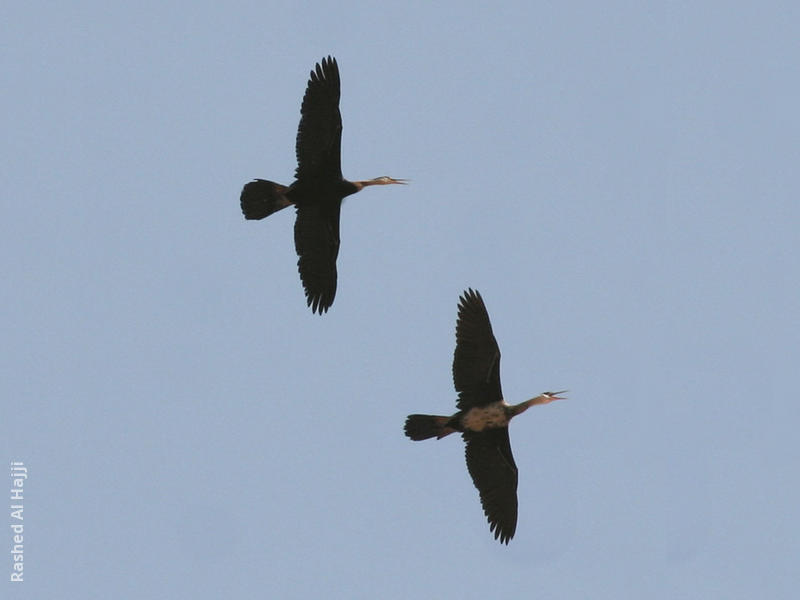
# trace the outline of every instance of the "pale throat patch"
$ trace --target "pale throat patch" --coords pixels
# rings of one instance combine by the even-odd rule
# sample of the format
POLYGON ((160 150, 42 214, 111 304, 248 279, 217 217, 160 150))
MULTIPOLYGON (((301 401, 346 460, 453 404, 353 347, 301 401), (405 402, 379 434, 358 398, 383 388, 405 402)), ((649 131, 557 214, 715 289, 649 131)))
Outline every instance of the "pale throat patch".
POLYGON ((463 416, 462 421, 465 429, 478 432, 487 429, 503 427, 507 426, 509 422, 505 409, 509 406, 505 401, 500 401, 484 407, 476 407, 471 409, 463 416))

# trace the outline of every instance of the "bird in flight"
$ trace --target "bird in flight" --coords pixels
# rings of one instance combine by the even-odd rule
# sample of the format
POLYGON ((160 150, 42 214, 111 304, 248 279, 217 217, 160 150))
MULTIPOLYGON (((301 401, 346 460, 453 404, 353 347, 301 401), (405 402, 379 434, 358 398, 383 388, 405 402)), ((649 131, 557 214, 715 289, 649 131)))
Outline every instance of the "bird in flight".
POLYGON ((240 205, 245 218, 249 220, 259 220, 290 205, 296 205, 296 217, 294 229, 295 247, 298 257, 298 268, 308 304, 314 312, 321 314, 327 311, 334 301, 337 285, 337 273, 336 262, 340 245, 339 228, 340 211, 342 200, 368 186, 394 184, 406 184, 406 180, 384 176, 364 181, 347 181, 342 176, 340 158, 342 123, 339 107, 340 93, 340 77, 336 59, 329 56, 321 60, 311 72, 302 104, 296 143, 297 168, 294 182, 288 187, 271 181, 256 179, 246 184, 241 192, 240 205))
POLYGON ((518 509, 517 489, 518 471, 511 450, 508 428, 511 419, 532 406, 559 400, 566 391, 547 392, 516 405, 509 405, 503 399, 500 380, 500 351, 492 330, 487 310, 479 292, 468 289, 460 296, 456 329, 456 346, 453 363, 453 376, 455 388, 458 393, 457 412, 451 416, 413 414, 406 418, 405 433, 411 440, 418 441, 435 437, 440 439, 454 432, 460 432, 466 444, 465 452, 467 467, 473 482, 479 493, 482 506, 495 538, 506 545, 513 538, 516 529, 518 509))

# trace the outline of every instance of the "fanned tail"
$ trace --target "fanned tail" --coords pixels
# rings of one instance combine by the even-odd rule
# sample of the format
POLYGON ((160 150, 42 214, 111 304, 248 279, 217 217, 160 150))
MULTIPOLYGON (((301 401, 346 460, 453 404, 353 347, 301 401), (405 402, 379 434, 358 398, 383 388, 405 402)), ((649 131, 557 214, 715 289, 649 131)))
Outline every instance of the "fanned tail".
POLYGON ((289 188, 271 181, 257 179, 246 184, 243 189, 240 198, 241 209, 246 219, 251 220, 259 220, 292 204, 292 202, 285 196, 289 188))
POLYGON ((440 439, 456 430, 446 425, 451 417, 443 416, 414 414, 408 416, 406 420, 404 429, 406 436, 415 441, 419 441, 435 437, 440 439))

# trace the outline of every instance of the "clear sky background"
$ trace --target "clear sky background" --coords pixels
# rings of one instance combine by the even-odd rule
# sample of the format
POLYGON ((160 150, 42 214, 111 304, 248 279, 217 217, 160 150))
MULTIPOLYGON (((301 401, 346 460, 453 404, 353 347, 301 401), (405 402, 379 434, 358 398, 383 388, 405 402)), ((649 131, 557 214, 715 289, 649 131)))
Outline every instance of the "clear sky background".
MULTIPOLYGON (((10 3, 0 25, 2 344, 0 351, 3 456, 30 468, 25 491, 25 584, 2 584, 11 598, 526 598, 557 599, 796 598, 800 549, 798 350, 800 343, 800 69, 800 10, 795 2, 536 2, 490 3, 371 2, 286 2, 175 3, 10 3), (343 172, 351 180, 387 175, 413 179, 409 187, 371 188, 344 201, 338 297, 322 318, 307 310, 296 267, 290 209, 257 223, 243 220, 238 199, 242 184, 256 177, 291 183, 300 104, 310 68, 328 53, 338 58, 342 76, 343 172), (551 389, 569 388, 569 400, 531 409, 510 427, 520 473, 518 529, 508 548, 493 541, 465 467, 460 439, 411 443, 401 431, 407 413, 454 411, 451 366, 458 295, 468 286, 482 291, 501 348, 503 389, 511 404, 551 389)), ((5 580, 11 571, 9 516, 0 540, 5 580)))

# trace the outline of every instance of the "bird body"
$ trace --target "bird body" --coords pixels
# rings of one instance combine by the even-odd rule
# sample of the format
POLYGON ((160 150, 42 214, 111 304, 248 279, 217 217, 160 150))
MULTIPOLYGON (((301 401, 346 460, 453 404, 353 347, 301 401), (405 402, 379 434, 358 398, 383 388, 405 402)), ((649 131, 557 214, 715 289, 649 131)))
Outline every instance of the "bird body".
POLYGON ((301 117, 296 140, 297 167, 294 181, 289 187, 267 180, 257 179, 246 184, 240 196, 240 205, 245 218, 249 220, 262 219, 290 205, 296 205, 295 248, 298 255, 298 268, 308 304, 314 312, 321 314, 327 311, 334 301, 337 284, 336 262, 340 245, 339 230, 340 209, 343 198, 371 185, 402 184, 406 181, 385 176, 365 181, 349 181, 343 178, 341 171, 340 154, 342 123, 339 109, 340 79, 337 61, 330 56, 318 63, 311 72, 301 109, 301 117))
POLYGON ((449 417, 434 415, 410 415, 407 420, 406 430, 408 434, 410 421, 412 431, 427 431, 431 433, 420 439, 417 433, 414 437, 408 436, 417 441, 435 436, 439 439, 454 432, 481 432, 488 429, 507 427, 513 415, 510 410, 511 406, 501 400, 485 406, 475 407, 465 411, 460 411, 449 417), (429 421, 423 425, 422 421, 429 421), (415 430, 415 425, 420 429, 415 430))
POLYGON ((407 435, 409 430, 409 423, 414 436, 408 435, 417 441, 435 436, 440 439, 454 432, 480 433, 486 430, 494 429, 507 428, 512 418, 527 410, 530 406, 548 403, 557 399, 556 395, 564 392, 547 392, 517 405, 510 405, 503 400, 498 401, 482 406, 476 406, 464 411, 459 411, 451 416, 425 415, 420 414, 410 415, 407 420, 406 429, 407 435), (419 438, 423 431, 432 433, 419 438))
POLYGON ((479 493, 484 512, 496 539, 507 544, 514 536, 517 520, 517 494, 518 472, 511 450, 508 429, 511 419, 535 405, 548 403, 560 399, 561 392, 546 392, 516 405, 509 405, 502 397, 499 375, 500 352, 493 334, 487 311, 479 292, 468 289, 460 299, 456 335, 457 340, 453 363, 454 384, 459 395, 458 412, 450 416, 416 414, 407 416, 404 433, 415 442, 435 437, 440 439, 454 432, 460 432, 466 444, 465 455, 469 473, 479 493))
POLYGON ((460 417, 461 424, 464 431, 481 432, 487 429, 507 427, 512 416, 509 410, 511 407, 504 401, 502 400, 482 407, 474 407, 463 413, 460 417))

